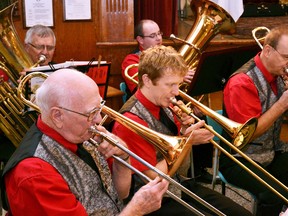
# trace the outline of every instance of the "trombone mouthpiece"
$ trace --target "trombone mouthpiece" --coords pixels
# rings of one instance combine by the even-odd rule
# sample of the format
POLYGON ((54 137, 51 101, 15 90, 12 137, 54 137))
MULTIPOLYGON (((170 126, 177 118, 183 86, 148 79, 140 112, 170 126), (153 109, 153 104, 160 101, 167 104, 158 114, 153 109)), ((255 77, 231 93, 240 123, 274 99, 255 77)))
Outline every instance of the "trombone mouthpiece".
POLYGON ((171 34, 170 37, 172 39, 176 39, 176 36, 173 34, 171 34))
POLYGON ((46 56, 44 55, 40 55, 40 56, 38 60, 38 64, 42 63, 46 61, 46 56))
POLYGON ((87 130, 90 132, 95 133, 98 131, 95 126, 89 126, 91 127, 87 130))
POLYGON ((37 62, 32 66, 31 67, 30 69, 34 67, 38 67, 40 63, 42 63, 46 61, 46 56, 44 55, 40 55, 37 62))
POLYGON ((170 100, 170 101, 173 105, 177 105, 177 101, 175 97, 171 97, 170 100))

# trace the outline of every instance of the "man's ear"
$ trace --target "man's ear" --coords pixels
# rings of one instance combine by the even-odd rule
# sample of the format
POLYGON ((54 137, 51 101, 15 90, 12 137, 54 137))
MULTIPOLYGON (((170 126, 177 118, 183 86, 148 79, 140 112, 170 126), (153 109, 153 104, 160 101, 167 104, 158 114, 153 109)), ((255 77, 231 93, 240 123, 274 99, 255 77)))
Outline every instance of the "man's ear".
POLYGON ((144 42, 143 43, 143 38, 141 36, 137 36, 136 39, 138 43, 142 46, 144 42))
POLYGON ((59 128, 62 128, 63 122, 63 113, 61 109, 57 107, 55 107, 51 108, 50 116, 51 114, 51 119, 55 125, 59 128))
POLYGON ((145 75, 142 75, 142 79, 144 86, 149 87, 151 86, 152 82, 150 78, 149 78, 147 74, 143 74, 145 75))
POLYGON ((269 45, 265 45, 262 50, 263 54, 268 58, 271 54, 273 50, 273 48, 269 45))

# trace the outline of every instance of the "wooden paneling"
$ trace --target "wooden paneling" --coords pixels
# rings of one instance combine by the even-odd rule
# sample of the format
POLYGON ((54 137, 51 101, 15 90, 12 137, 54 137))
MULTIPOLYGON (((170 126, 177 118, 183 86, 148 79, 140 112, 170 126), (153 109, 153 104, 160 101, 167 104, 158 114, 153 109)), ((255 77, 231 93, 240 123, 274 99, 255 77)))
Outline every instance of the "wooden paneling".
MULTIPOLYGON (((92 19, 88 21, 63 21, 63 0, 53 0, 54 20, 54 25, 53 29, 56 35, 57 41, 54 60, 58 63, 73 59, 76 60, 91 60, 94 56, 97 60, 100 55, 103 60, 111 62, 111 67, 109 81, 109 85, 119 89, 119 85, 123 80, 121 74, 121 63, 126 55, 135 49, 137 45, 133 38, 134 28, 134 13, 133 4, 134 0, 91 0, 92 12, 92 19)), ((249 46, 256 43, 252 38, 238 37, 239 35, 226 37, 222 35, 218 35, 210 43, 206 50, 225 49, 237 46, 249 46)), ((23 17, 22 4, 23 0, 19 0, 18 5, 18 15, 14 20, 15 28, 21 40, 24 41, 24 37, 27 30, 23 25, 23 17)), ((268 21, 260 21, 249 19, 244 23, 253 26, 265 25, 269 23, 268 21)), ((168 40, 164 40, 164 45, 169 45, 173 46, 178 50, 181 45, 168 40)), ((238 26, 243 31, 246 29, 239 22, 238 26)), ((187 31, 190 31, 190 27, 185 27, 187 31)), ((285 16, 286 23, 288 21, 285 16)))
POLYGON ((102 0, 102 4, 100 6, 101 10, 98 12, 100 13, 99 20, 101 24, 101 31, 99 41, 106 42, 120 42, 125 41, 125 42, 133 40, 134 30, 134 19, 133 0, 113 0, 115 1, 107 0, 102 0))
MULTIPOLYGON (((59 0, 53 0, 54 18, 54 25, 53 30, 55 33, 57 40, 56 48, 55 53, 55 62, 61 62, 72 59, 79 60, 88 60, 95 56, 95 46, 97 38, 96 30, 97 28, 97 22, 95 21, 98 17, 96 13, 97 8, 94 1, 92 1, 92 21, 63 21, 63 1, 59 0)), ((25 34, 27 30, 23 25, 23 20, 22 1, 24 0, 19 0, 19 4, 20 18, 14 22, 16 30, 18 33, 20 38, 24 41, 25 34)))
MULTIPOLYGON (((63 16, 63 0, 53 0, 54 24, 52 28, 56 36, 56 48, 54 58, 55 62, 60 63, 72 59, 90 61, 93 57, 97 59, 101 56, 101 59, 111 62, 111 67, 109 81, 109 85, 119 89, 119 84, 123 80, 121 76, 121 63, 126 55, 136 48, 137 44, 133 39, 134 33, 134 19, 133 0, 91 0, 92 15, 92 19, 88 21, 64 21, 63 16)), ((25 34, 28 29, 23 25, 24 21, 23 14, 23 0, 19 0, 18 5, 17 16, 13 18, 15 29, 19 36, 21 41, 24 41, 25 34)), ((121 94, 109 96, 108 102, 113 108, 118 109, 122 102, 121 94)))
MULTIPOLYGON (((91 60, 94 56, 97 60, 100 54, 102 59, 111 62, 111 85, 118 88, 122 78, 119 72, 121 63, 125 56, 134 49, 137 45, 133 38, 134 30, 133 0, 91 0, 92 12, 92 21, 63 21, 63 0, 53 0, 54 20, 54 27, 52 28, 55 33, 57 40, 54 61, 58 62, 58 63, 73 59, 76 60, 91 60)), ((22 7, 23 0, 19 0, 18 5, 19 17, 15 18, 14 21, 15 28, 21 40, 23 41, 27 30, 23 25, 23 12, 22 7)))

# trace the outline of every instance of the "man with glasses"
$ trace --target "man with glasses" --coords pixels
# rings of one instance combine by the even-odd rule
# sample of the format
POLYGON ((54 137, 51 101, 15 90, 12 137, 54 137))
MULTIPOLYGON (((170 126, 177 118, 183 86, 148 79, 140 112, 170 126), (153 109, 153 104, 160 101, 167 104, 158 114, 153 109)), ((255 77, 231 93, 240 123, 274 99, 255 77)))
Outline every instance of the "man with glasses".
POLYGON ((56 38, 54 32, 49 27, 42 25, 35 25, 28 30, 24 41, 26 50, 34 63, 38 61, 40 56, 43 55, 47 58, 46 59, 45 61, 40 63, 41 66, 48 65, 48 63, 52 62, 53 60, 54 53, 56 44, 56 38))
MULTIPOLYGON (((33 63, 37 63, 41 55, 44 55, 47 59, 39 65, 48 65, 49 62, 52 62, 55 50, 56 40, 54 33, 49 27, 42 25, 35 25, 28 30, 26 34, 25 41, 25 49, 31 58, 33 63)), ((2 131, 0 131, 0 161, 6 163, 9 158, 15 149, 15 147, 2 131)), ((4 71, 0 69, 0 76, 5 82, 9 82, 9 77, 4 71)), ((21 72, 19 71, 21 75, 26 75, 25 69, 21 72)))
MULTIPOLYGON (((146 20, 141 20, 135 28, 134 31, 134 36, 136 40, 138 43, 138 48, 132 52, 133 53, 127 55, 123 61, 121 66, 122 72, 122 76, 125 81, 130 92, 128 93, 133 94, 137 89, 137 85, 125 77, 124 70, 130 65, 139 63, 139 57, 142 51, 154 46, 163 44, 162 43, 162 37, 163 33, 161 32, 159 27, 157 23, 151 20, 145 19, 146 20)), ((188 71, 188 72, 184 78, 184 81, 190 83, 193 77, 194 73, 194 71, 188 71)), ((132 76, 137 73, 138 69, 136 68, 131 68, 128 72, 129 75, 132 76)))
MULTIPOLYGON (((237 122, 242 123, 253 117, 258 118, 258 125, 251 141, 243 151, 252 159, 259 164, 271 174, 284 184, 288 186, 288 161, 287 144, 280 140, 280 132, 284 114, 288 108, 288 93, 282 78, 287 76, 288 68, 288 25, 282 25, 271 30, 265 38, 263 50, 232 75, 225 86, 223 95, 224 103, 224 113, 228 118, 237 122)), ((257 215, 278 215, 284 203, 278 196, 245 171, 238 165, 226 156, 221 153, 219 170, 225 177, 227 181, 254 194, 257 198, 258 202, 257 215)), ((260 172, 248 162, 236 154, 238 159, 257 174, 260 172)), ((267 177, 262 174, 261 178, 267 182, 274 188, 278 188, 275 183, 269 181, 267 177)), ((280 190, 287 199, 288 193, 280 190)))
MULTIPOLYGON (((46 59, 45 61, 40 63, 40 66, 48 65, 51 61, 52 63, 55 50, 56 42, 56 38, 54 33, 53 30, 46 26, 42 25, 38 24, 40 25, 35 25, 29 29, 26 33, 25 40, 24 38, 25 49, 32 60, 33 64, 37 63, 41 55, 45 55, 46 59)), ((0 77, 3 77, 3 80, 7 82, 9 79, 8 75, 2 70, 0 70, 0 77)), ((21 75, 26 75, 25 71, 21 72, 19 71, 21 75)))
POLYGON ((122 199, 128 196, 131 182, 131 170, 116 160, 109 166, 106 160, 114 154, 129 163, 130 161, 129 155, 96 135, 90 130, 91 126, 117 140, 120 145, 127 146, 124 142, 98 125, 102 119, 100 112, 105 102, 101 99, 98 87, 92 79, 81 72, 71 69, 60 69, 49 76, 36 92, 36 103, 41 111, 37 121, 29 130, 18 148, 5 166, 1 188, 3 207, 8 210, 9 215, 18 216, 61 215, 75 215, 79 216, 94 215, 144 215, 160 208, 162 197, 168 186, 168 182, 159 178, 143 186, 124 209, 122 199), (98 142, 97 146, 87 141, 91 138, 98 142))

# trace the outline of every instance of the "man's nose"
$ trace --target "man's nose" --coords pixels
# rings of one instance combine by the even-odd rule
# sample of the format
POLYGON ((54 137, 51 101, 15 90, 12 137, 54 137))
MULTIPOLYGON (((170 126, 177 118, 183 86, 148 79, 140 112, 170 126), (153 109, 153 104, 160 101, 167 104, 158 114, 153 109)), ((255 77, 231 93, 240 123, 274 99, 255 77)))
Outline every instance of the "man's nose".
POLYGON ((41 54, 45 54, 44 55, 48 53, 47 47, 46 46, 41 50, 41 54))
POLYGON ((92 120, 92 122, 95 126, 95 124, 100 124, 101 123, 103 118, 102 119, 101 113, 98 113, 97 116, 96 114, 92 120))
POLYGON ((179 88, 176 84, 172 89, 173 96, 174 95, 176 96, 179 95, 179 88))

